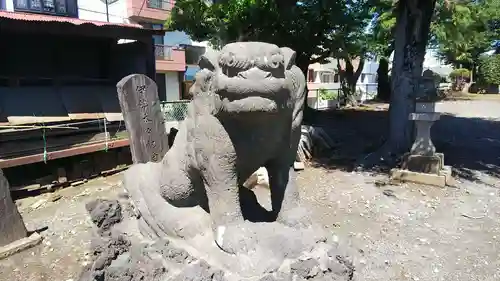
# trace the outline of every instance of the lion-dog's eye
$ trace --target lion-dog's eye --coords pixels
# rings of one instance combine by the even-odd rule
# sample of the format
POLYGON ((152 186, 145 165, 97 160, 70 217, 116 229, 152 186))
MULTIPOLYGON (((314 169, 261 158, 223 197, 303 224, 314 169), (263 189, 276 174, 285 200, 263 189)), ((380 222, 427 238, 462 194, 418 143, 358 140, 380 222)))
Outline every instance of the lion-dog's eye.
POLYGON ((268 66, 272 68, 277 68, 284 64, 284 57, 280 54, 273 54, 268 62, 268 66))
POLYGON ((225 53, 220 57, 219 62, 219 64, 222 66, 234 67, 236 64, 236 58, 234 54, 232 53, 225 53))

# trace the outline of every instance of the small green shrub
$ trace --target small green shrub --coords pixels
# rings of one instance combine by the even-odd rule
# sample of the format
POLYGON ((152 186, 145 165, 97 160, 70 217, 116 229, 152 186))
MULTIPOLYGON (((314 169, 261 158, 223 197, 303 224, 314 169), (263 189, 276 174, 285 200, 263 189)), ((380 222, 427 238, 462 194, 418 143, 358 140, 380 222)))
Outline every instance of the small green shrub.
POLYGON ((479 63, 479 71, 480 79, 487 84, 500 85, 500 54, 495 54, 497 55, 485 56, 481 57, 479 63))
POLYGON ((318 90, 319 96, 319 98, 323 100, 333 100, 337 99, 338 95, 338 94, 336 91, 324 89, 325 88, 321 88, 318 90))

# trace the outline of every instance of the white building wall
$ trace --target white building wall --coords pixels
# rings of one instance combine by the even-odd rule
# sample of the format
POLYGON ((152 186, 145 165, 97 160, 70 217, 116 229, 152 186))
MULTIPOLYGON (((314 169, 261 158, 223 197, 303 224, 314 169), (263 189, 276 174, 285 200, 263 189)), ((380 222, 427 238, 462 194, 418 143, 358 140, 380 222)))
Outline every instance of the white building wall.
POLYGON ((13 12, 14 10, 14 5, 13 0, 0 0, 1 6, 0 4, 0 8, 7 10, 5 11, 9 11, 13 12))
POLYGON ((109 22, 116 23, 129 23, 127 16, 127 11, 126 0, 119 0, 111 4, 108 4, 108 14, 106 14, 106 6, 105 1, 97 0, 78 0, 78 8, 79 18, 85 20, 101 21, 106 22, 107 20, 107 15, 109 15, 109 22))
POLYGON ((176 101, 180 99, 180 88, 178 76, 178 72, 166 72, 165 74, 166 84, 165 89, 166 87, 166 100, 169 101, 176 101))
MULTIPOLYGON (((101 21, 105 22, 107 21, 106 10, 106 4, 101 0, 78 0, 78 10, 79 18, 85 20, 101 21)), ((119 0, 111 4, 108 4, 108 8, 109 22, 116 23, 130 23, 127 17, 127 11, 126 0, 119 0)), ((14 11, 14 5, 13 0, 0 0, 0 9, 3 9, 7 11, 14 11)))

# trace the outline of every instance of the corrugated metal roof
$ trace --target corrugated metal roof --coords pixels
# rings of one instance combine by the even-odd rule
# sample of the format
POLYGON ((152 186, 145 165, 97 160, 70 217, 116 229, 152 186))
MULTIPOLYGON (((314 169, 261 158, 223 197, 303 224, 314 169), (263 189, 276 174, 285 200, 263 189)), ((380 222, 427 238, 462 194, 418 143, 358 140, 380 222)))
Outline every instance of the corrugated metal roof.
POLYGON ((75 25, 90 24, 97 26, 116 26, 134 28, 143 29, 142 25, 136 24, 113 23, 109 22, 93 21, 65 17, 48 15, 44 15, 18 12, 0 11, 0 18, 5 18, 15 20, 25 21, 46 22, 57 22, 70 23, 75 25))

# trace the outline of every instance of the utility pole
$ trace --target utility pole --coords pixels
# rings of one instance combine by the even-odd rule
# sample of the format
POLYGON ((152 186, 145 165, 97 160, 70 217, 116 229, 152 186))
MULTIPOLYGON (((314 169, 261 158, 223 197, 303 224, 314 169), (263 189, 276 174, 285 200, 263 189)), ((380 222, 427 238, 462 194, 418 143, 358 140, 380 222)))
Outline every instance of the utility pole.
POLYGON ((105 0, 106 12, 107 23, 108 21, 109 23, 109 3, 108 1, 110 0, 105 0))

